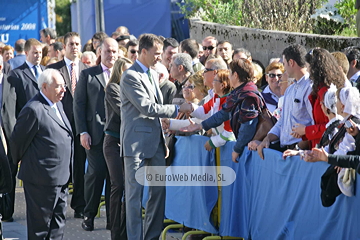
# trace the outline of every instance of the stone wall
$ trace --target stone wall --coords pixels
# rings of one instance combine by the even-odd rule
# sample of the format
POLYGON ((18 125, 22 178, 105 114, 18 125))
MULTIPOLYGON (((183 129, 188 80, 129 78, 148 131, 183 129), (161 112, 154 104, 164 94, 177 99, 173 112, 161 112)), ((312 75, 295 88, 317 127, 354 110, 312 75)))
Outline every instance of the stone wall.
POLYGON ((270 58, 281 57, 283 49, 292 44, 298 43, 303 45, 308 49, 319 47, 325 48, 331 52, 334 51, 338 51, 346 47, 355 45, 360 46, 360 38, 355 38, 334 36, 311 34, 296 33, 292 32, 276 31, 257 29, 248 28, 236 26, 224 25, 201 21, 197 19, 190 19, 190 37, 201 43, 203 38, 207 36, 212 36, 217 37, 218 41, 227 40, 233 44, 233 49, 241 47, 248 49, 252 54, 253 58, 261 61, 266 67, 270 58))

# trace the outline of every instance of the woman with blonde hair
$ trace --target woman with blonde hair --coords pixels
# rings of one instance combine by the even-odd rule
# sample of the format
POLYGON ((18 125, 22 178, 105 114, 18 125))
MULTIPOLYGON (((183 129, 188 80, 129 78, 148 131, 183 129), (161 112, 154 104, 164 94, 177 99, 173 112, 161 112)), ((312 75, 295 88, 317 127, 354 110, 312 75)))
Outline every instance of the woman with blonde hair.
POLYGON ((9 45, 5 45, 2 50, 3 61, 6 62, 11 59, 14 58, 14 49, 13 47, 9 45))
POLYGON ((132 64, 131 60, 124 58, 119 58, 114 65, 110 79, 105 89, 105 107, 106 121, 104 129, 105 133, 103 148, 104 157, 109 171, 111 188, 110 201, 110 222, 111 238, 112 240, 119 239, 126 239, 126 225, 125 218, 122 219, 122 216, 125 216, 125 210, 122 206, 124 187, 124 179, 123 160, 120 156, 120 150, 119 146, 120 142, 120 126, 121 122, 120 109, 120 80, 124 71, 129 68, 132 64))

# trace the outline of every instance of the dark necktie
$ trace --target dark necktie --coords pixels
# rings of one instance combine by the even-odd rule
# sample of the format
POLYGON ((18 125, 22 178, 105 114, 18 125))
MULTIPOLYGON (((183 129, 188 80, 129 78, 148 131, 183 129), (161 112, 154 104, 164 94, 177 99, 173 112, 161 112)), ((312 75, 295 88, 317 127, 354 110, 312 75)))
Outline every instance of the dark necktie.
POLYGON ((148 77, 151 84, 152 84, 152 76, 151 78, 150 67, 147 72, 148 77))
POLYGON ((39 67, 36 65, 34 65, 33 69, 34 67, 34 71, 36 79, 38 79, 39 75, 39 72, 37 68, 39 67))

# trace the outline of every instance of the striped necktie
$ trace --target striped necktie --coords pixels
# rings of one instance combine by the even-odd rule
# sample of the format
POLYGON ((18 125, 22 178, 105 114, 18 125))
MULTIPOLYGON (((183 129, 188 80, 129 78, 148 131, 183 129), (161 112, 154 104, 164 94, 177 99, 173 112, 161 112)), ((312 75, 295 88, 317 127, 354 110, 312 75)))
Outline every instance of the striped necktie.
POLYGON ((71 89, 73 96, 75 91, 77 81, 76 80, 76 75, 75 70, 74 66, 75 68, 75 64, 73 61, 71 64, 71 89))

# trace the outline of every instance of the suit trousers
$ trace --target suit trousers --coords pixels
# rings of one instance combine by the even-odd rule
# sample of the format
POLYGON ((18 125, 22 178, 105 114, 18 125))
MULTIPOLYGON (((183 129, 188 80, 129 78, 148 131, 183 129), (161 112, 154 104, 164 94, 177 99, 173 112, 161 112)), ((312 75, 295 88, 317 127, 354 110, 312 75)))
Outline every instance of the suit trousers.
POLYGON ((68 192, 67 185, 61 186, 48 186, 36 185, 23 180, 26 205, 27 228, 28 240, 40 240, 47 239, 58 240, 63 239, 65 223, 65 218, 67 203, 67 198, 68 192))
MULTIPOLYGON (((104 179, 107 183, 111 183, 110 182, 108 171, 103 153, 103 139, 99 144, 90 146, 90 150, 86 150, 86 153, 88 162, 88 166, 87 170, 85 174, 85 188, 84 193, 86 205, 84 211, 84 216, 91 218, 95 218, 99 205, 104 184, 104 179)), ((105 184, 105 196, 106 208, 107 224, 111 223, 110 222, 109 215, 110 204, 109 200, 110 194, 110 184, 105 184)))
POLYGON ((160 143, 154 156, 149 159, 141 159, 134 157, 124 157, 125 169, 125 180, 126 220, 127 233, 128 239, 135 240, 158 240, 163 228, 163 224, 165 211, 165 186, 149 186, 149 196, 145 208, 145 213, 144 226, 143 228, 142 213, 142 200, 144 187, 136 181, 135 174, 138 169, 143 166, 165 166, 165 150, 160 143))
POLYGON ((85 149, 81 146, 80 141, 80 135, 79 135, 75 137, 74 142, 74 157, 72 173, 73 173, 72 177, 73 177, 72 181, 73 185, 73 192, 70 205, 72 209, 73 209, 77 212, 83 212, 86 204, 85 205, 84 192, 84 178, 85 168, 86 156, 85 149))
POLYGON ((110 210, 111 236, 112 240, 127 240, 126 229, 126 223, 125 210, 123 205, 124 187, 124 164, 123 159, 120 155, 120 147, 119 145, 120 139, 107 134, 105 134, 103 149, 104 155, 109 172, 111 185, 110 202, 111 209, 110 210))

